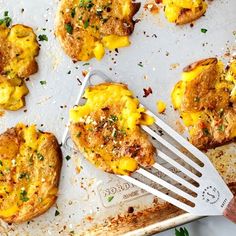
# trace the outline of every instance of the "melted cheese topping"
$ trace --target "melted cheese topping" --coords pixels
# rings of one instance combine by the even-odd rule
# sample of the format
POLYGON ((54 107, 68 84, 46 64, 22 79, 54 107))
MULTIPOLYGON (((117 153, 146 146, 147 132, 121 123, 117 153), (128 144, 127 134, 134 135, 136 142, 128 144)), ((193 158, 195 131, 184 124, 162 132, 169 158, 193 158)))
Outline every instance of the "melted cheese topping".
MULTIPOLYGON (((109 146, 107 149, 101 142, 101 134, 94 134, 93 138, 97 144, 93 145, 93 149, 89 156, 92 156, 98 154, 103 158, 113 173, 120 174, 128 174, 134 171, 138 168, 138 161, 129 155, 119 156, 121 152, 115 153, 115 146, 121 142, 128 142, 127 137, 132 137, 136 131, 139 136, 135 138, 141 138, 140 129, 139 125, 150 125, 154 122, 153 118, 145 114, 145 108, 139 106, 139 101, 135 98, 133 96, 132 92, 123 85, 119 84, 100 84, 86 89, 84 96, 86 103, 81 106, 77 106, 70 110, 70 119, 72 123, 83 125, 84 133, 83 135, 81 130, 78 133, 77 138, 81 138, 82 135, 89 137, 85 133, 97 130, 103 134, 106 140, 105 142, 109 142, 109 140, 113 140, 112 144, 113 148, 109 146), (107 119, 104 115, 102 111, 107 111, 109 115, 107 119), (111 149, 114 149, 111 153, 107 150, 111 149), (103 125, 103 131, 99 131, 103 125)), ((98 166, 101 164, 95 156, 89 159, 92 163, 98 166)), ((84 151, 87 153, 91 151, 86 150, 84 151)), ((83 143, 87 141, 79 141, 83 143)), ((133 147, 135 153, 135 147, 133 147)))
POLYGON ((178 19, 184 10, 191 10, 192 14, 195 14, 199 7, 203 8, 205 12, 206 7, 207 9, 207 4, 203 1, 205 0, 163 0, 163 3, 165 7, 165 15, 168 21, 171 22, 177 22, 178 19))

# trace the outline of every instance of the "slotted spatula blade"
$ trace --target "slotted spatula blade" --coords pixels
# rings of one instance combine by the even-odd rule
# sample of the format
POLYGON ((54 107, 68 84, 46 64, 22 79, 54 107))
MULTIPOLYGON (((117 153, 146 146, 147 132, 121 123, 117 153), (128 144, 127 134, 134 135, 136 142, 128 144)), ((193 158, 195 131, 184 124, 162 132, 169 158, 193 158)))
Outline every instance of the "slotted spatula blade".
MULTIPOLYGON (((172 179, 176 184, 159 177, 150 170, 147 170, 143 168, 138 169, 135 173, 130 176, 118 176, 135 185, 192 214, 201 216, 214 215, 223 215, 232 221, 236 223, 236 199, 231 192, 206 155, 195 147, 150 111, 146 111, 146 113, 153 117, 156 125, 175 140, 180 146, 184 148, 200 162, 204 165, 200 165, 173 145, 152 129, 146 126, 142 126, 142 129, 155 139, 161 146, 168 150, 168 154, 158 148, 157 156, 176 169, 184 175, 179 175, 164 166, 163 163, 156 163, 153 165, 153 169, 157 170, 172 179), (168 194, 152 186, 145 181, 138 179, 133 175, 137 174, 163 187, 173 193, 174 195, 168 194), (190 166, 191 170, 185 167, 182 163, 183 162, 190 166), (181 160, 181 163, 172 157, 175 155, 181 160), (178 186, 182 186, 188 190, 184 190, 178 186), (169 155, 170 152, 174 155, 169 155)), ((91 80, 92 76, 97 76, 108 82, 113 82, 112 80, 100 71, 96 70, 88 73, 84 79, 82 85, 76 104, 79 104, 85 89, 88 85, 92 85, 91 80)), ((63 144, 67 147, 67 142, 70 138, 67 127, 63 139, 63 144)))

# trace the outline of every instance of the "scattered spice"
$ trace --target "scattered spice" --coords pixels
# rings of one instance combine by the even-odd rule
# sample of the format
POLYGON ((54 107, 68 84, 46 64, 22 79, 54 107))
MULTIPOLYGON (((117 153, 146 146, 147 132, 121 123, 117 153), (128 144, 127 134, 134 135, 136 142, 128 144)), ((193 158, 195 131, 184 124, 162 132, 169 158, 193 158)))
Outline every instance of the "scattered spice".
POLYGON ((61 215, 60 214, 60 213, 57 209, 55 212, 55 216, 61 215))
POLYGON ((65 158, 68 162, 71 158, 68 154, 65 158))
POLYGON ((147 89, 145 88, 143 89, 144 93, 143 97, 147 97, 154 92, 152 91, 151 87, 148 88, 147 89))
POLYGON ((43 161, 44 159, 44 157, 41 153, 37 153, 37 156, 38 160, 43 161))

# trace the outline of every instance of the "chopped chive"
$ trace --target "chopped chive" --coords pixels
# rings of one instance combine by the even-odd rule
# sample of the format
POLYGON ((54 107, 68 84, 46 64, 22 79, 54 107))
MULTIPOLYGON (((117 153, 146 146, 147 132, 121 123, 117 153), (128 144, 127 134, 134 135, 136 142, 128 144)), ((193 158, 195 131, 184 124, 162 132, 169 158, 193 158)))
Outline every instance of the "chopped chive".
POLYGON ((114 196, 109 196, 107 199, 108 202, 111 202, 113 200, 114 196))
POLYGON ((206 33, 208 30, 204 28, 202 28, 201 31, 202 33, 206 33))
POLYGON ((88 28, 89 24, 89 19, 87 19, 84 23, 84 27, 85 29, 88 28))
POLYGON ((72 158, 68 155, 65 157, 67 161, 68 161, 72 158))
POLYGON ((67 32, 67 33, 72 34, 73 32, 73 25, 72 27, 71 23, 67 23, 66 25, 65 23, 65 28, 67 32))
POLYGON ((41 86, 42 85, 46 85, 47 82, 45 81, 40 81, 41 86))

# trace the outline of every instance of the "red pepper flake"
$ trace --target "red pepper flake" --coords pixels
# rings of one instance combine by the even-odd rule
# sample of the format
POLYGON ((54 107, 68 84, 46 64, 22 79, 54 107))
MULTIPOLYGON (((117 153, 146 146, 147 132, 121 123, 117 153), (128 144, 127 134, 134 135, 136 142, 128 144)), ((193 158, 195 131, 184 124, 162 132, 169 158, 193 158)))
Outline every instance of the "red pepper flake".
POLYGON ((162 0, 156 0, 154 1, 158 4, 162 3, 162 0))
POLYGON ((85 77, 88 73, 88 71, 84 70, 82 71, 82 75, 85 77))
POLYGON ((156 3, 148 3, 144 5, 144 9, 150 11, 150 13, 155 14, 157 14, 159 12, 159 8, 154 4, 156 3))
POLYGON ((152 89, 151 88, 150 86, 149 88, 145 89, 146 88, 143 89, 144 93, 143 97, 146 97, 153 93, 152 89))

